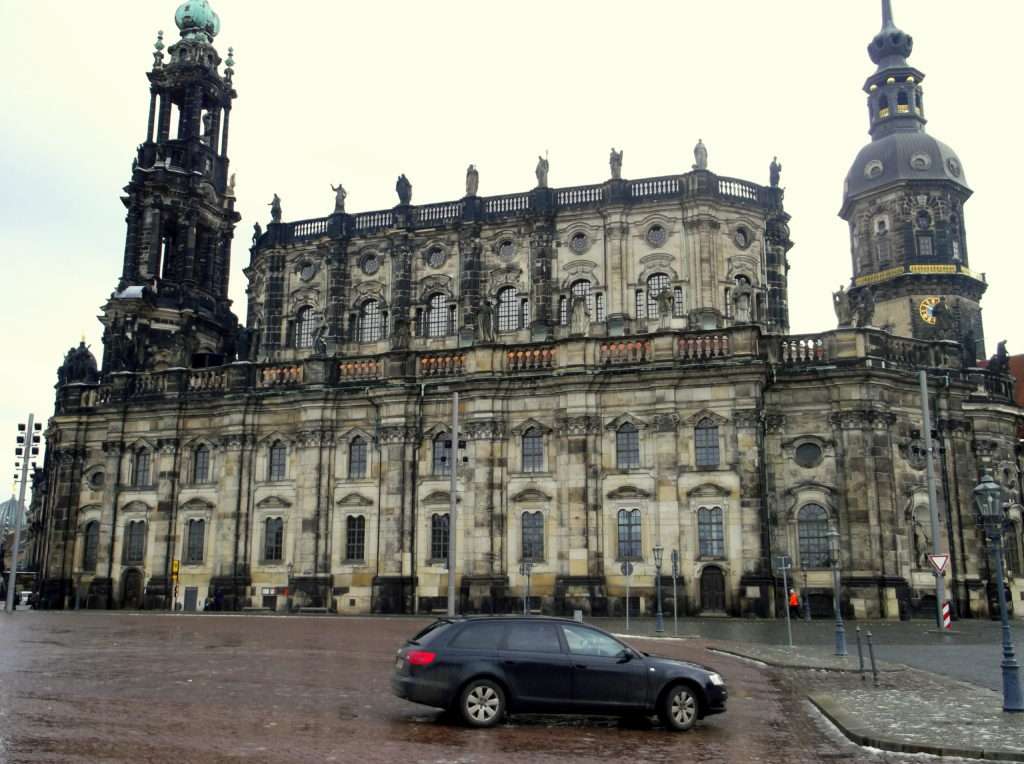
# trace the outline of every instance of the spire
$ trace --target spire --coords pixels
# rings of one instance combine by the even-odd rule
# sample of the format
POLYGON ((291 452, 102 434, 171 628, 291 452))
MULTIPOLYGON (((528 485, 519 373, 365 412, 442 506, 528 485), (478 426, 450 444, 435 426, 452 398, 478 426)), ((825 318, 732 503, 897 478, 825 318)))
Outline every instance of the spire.
POLYGON ((913 47, 913 38, 894 25, 891 0, 882 0, 882 26, 879 32, 868 46, 868 51, 872 61, 878 65, 879 71, 896 66, 907 66, 907 58, 911 54, 913 47))
POLYGON ((882 28, 885 29, 889 27, 895 27, 893 19, 891 0, 882 0, 882 13, 883 19, 882 28))

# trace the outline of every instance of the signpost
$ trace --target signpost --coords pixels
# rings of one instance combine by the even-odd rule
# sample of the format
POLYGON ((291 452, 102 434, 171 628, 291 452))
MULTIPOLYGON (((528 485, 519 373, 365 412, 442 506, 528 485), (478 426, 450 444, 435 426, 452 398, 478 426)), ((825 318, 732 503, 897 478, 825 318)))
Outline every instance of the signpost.
POLYGON ((523 612, 524 616, 529 615, 530 583, 531 574, 533 563, 529 561, 523 561, 520 565, 520 574, 526 577, 526 585, 523 606, 523 612))
POLYGON ((929 554, 927 555, 929 562, 935 571, 936 575, 943 575, 948 565, 950 558, 948 554, 929 554))
POLYGON ((671 568, 672 574, 674 633, 678 637, 678 618, 677 595, 677 579, 679 571, 679 554, 678 550, 673 550, 671 554, 671 568))
POLYGON ((630 591, 631 577, 634 567, 632 563, 628 561, 624 561, 621 566, 621 572, 626 578, 626 629, 628 633, 630 629, 630 591))
POLYGON ((171 577, 173 585, 173 591, 171 607, 172 611, 177 609, 178 582, 180 567, 180 561, 177 559, 173 559, 171 569, 171 577))
MULTIPOLYGON (((927 373, 923 368, 919 373, 919 379, 923 428, 922 437, 925 447, 927 459, 927 484, 932 546, 932 556, 943 556, 941 552, 941 543, 933 459, 934 455, 931 430, 930 404, 929 399, 927 373)), ((943 573, 935 567, 936 601, 936 616, 938 628, 943 628, 943 619, 942 608, 945 600, 944 581, 943 573)))
POLYGON ((791 569, 790 558, 786 555, 782 555, 776 558, 777 564, 777 568, 782 572, 783 580, 784 599, 789 648, 793 649, 793 643, 789 603, 789 589, 787 572, 791 569))

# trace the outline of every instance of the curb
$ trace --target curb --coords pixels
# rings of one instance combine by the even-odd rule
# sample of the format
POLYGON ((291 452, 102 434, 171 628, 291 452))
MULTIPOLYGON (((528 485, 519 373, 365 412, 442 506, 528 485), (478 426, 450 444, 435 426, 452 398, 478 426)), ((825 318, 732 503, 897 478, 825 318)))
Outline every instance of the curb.
MULTIPOLYGON (((825 671, 829 672, 858 674, 862 673, 866 675, 872 673, 866 665, 864 672, 856 668, 831 667, 819 665, 810 665, 791 662, 783 662, 778 660, 757 655, 753 655, 709 645, 706 649, 711 652, 751 661, 755 661, 774 668, 825 671)), ((885 667, 879 666, 878 670, 879 674, 906 671, 907 666, 890 664, 885 667)))
POLYGON ((960 748, 953 746, 937 746, 877 737, 867 732, 853 728, 844 721, 840 712, 833 706, 830 696, 818 696, 808 695, 807 700, 846 737, 856 744, 893 752, 913 754, 920 753, 943 757, 954 757, 1007 762, 1024 762, 1024 755, 1013 751, 960 748))

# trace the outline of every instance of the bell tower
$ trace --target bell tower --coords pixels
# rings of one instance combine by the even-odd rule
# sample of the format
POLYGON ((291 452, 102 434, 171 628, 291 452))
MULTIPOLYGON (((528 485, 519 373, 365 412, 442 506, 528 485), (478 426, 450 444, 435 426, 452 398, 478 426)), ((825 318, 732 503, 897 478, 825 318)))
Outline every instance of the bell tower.
POLYGON ((837 307, 841 323, 846 319, 850 323, 880 327, 899 335, 931 340, 946 339, 962 343, 966 362, 985 356, 980 304, 986 285, 981 275, 970 269, 963 206, 971 195, 960 160, 951 148, 927 134, 922 83, 925 75, 907 62, 913 48, 913 38, 895 26, 890 0, 882 0, 882 27, 867 48, 876 69, 865 82, 871 142, 859 152, 847 176, 840 216, 849 224, 853 275, 851 287, 844 297, 837 294, 837 305, 845 298, 845 308, 837 307))
POLYGON ((229 181, 228 141, 231 106, 236 94, 232 84, 233 68, 231 51, 220 74, 221 59, 212 43, 221 23, 206 0, 188 0, 179 6, 174 16, 181 38, 167 49, 170 61, 165 61, 162 31, 154 47, 147 130, 132 165, 132 175, 121 199, 127 209, 127 229, 122 272, 117 288, 103 308, 104 340, 103 372, 217 365, 232 354, 238 322, 227 295, 233 229, 241 217, 235 211, 233 176, 229 181))

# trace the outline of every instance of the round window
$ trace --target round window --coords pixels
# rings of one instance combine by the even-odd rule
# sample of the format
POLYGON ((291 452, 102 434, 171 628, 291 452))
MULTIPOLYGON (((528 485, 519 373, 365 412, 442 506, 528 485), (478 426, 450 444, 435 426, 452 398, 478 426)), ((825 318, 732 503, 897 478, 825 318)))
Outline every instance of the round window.
POLYGON ((515 253, 515 248, 514 243, 510 240, 503 240, 499 245, 497 251, 499 256, 505 259, 509 259, 513 257, 515 253))
POLYGON ((818 465, 822 458, 822 450, 820 446, 815 443, 803 443, 796 448, 795 455, 795 461, 801 466, 807 468, 813 467, 818 465))
POLYGON ((434 246, 427 251, 426 258, 427 264, 432 267, 437 268, 444 264, 446 258, 444 251, 440 246, 434 246))
POLYGON ((309 281, 317 274, 317 268, 315 264, 308 262, 302 264, 299 275, 303 281, 309 281))
POLYGON ((864 169, 865 178, 873 179, 883 175, 884 167, 882 162, 878 160, 873 160, 868 162, 864 169))
POLYGON ((589 245, 589 241, 587 235, 582 232, 578 232, 571 237, 570 242, 570 248, 575 252, 580 253, 585 251, 589 245))
POLYGON ((364 256, 360 264, 361 270, 367 275, 373 275, 380 269, 380 260, 376 254, 371 253, 364 256))
POLYGON ((947 160, 947 167, 950 173, 955 177, 959 178, 962 171, 961 166, 958 160, 952 157, 947 160))
POLYGON ((734 234, 734 241, 739 248, 744 249, 748 247, 751 242, 751 233, 743 226, 737 228, 734 234))
POLYGON ((90 475, 88 480, 90 487, 97 490, 103 488, 105 481, 105 473, 101 471, 96 471, 90 475))
POLYGON ((661 246, 667 241, 667 231, 663 226, 655 224, 648 229, 646 237, 649 244, 653 246, 661 246))

